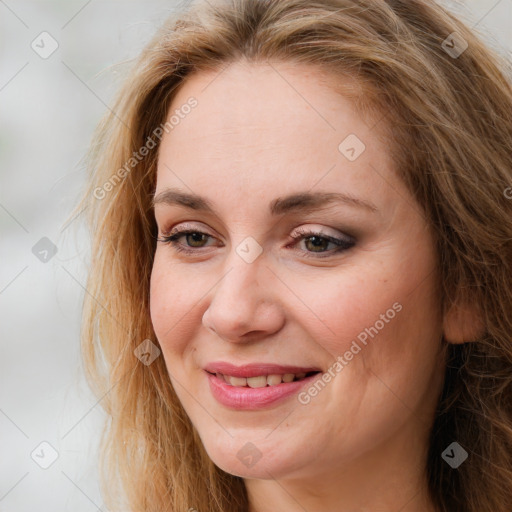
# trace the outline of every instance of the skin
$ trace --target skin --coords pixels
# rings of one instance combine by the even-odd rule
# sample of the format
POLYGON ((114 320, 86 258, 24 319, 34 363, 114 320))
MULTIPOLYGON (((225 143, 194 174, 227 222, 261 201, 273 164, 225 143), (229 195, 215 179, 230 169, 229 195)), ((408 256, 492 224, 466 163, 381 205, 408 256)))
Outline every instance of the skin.
POLYGON ((177 252, 170 244, 158 242, 151 279, 151 318, 173 386, 213 462, 225 471, 245 478, 252 512, 286 511, 326 511, 430 512, 435 510, 426 493, 425 464, 429 434, 444 373, 443 328, 456 328, 440 312, 433 235, 415 200, 396 175, 383 135, 384 123, 361 118, 349 100, 332 90, 313 67, 301 65, 235 62, 222 72, 203 71, 189 77, 174 99, 169 114, 194 95, 199 105, 162 139, 158 161, 156 195, 169 187, 202 195, 213 203, 216 216, 175 205, 157 204, 154 210, 160 237, 171 228, 187 224, 211 236, 201 243, 183 235, 177 242, 195 252, 193 256, 177 252), (343 355, 362 331, 373 324, 397 302, 403 307, 307 405, 300 404, 296 395, 260 411, 238 411, 224 407, 212 397, 203 367, 207 362, 223 360, 237 364, 264 362, 318 367, 327 372, 338 355, 343 355), (271 217, 268 204, 276 198, 298 191, 341 191, 376 204, 377 213, 340 203, 311 212, 271 217), (299 227, 316 228, 333 237, 353 236, 357 243, 345 252, 333 253, 334 245, 325 243, 317 251, 309 238, 289 239, 299 227), (337 148, 349 134, 355 134, 367 147, 352 163, 337 148), (256 239, 264 252, 248 265, 235 250, 248 235, 256 239), (262 456, 252 467, 245 466, 236 454, 249 441, 262 456))

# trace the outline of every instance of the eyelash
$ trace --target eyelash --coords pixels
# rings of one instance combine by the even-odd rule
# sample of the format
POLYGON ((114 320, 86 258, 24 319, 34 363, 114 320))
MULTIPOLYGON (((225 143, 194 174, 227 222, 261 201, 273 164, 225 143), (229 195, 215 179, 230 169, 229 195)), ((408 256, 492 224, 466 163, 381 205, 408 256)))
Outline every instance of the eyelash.
MULTIPOLYGON (((304 239, 315 237, 325 240, 338 246, 334 250, 321 252, 316 253, 312 251, 303 251, 305 257, 322 258, 326 258, 349 249, 355 245, 355 241, 332 237, 315 231, 299 228, 296 232, 300 235, 292 237, 295 242, 294 246, 300 241, 304 239), (327 256, 318 256, 321 254, 327 254, 327 256)), ((203 248, 187 249, 176 241, 187 234, 198 234, 205 235, 212 238, 209 234, 200 231, 196 229, 185 228, 181 230, 178 230, 171 234, 163 236, 163 238, 157 238, 157 241, 171 245, 173 249, 184 254, 191 255, 197 252, 195 249, 201 249, 203 248)))

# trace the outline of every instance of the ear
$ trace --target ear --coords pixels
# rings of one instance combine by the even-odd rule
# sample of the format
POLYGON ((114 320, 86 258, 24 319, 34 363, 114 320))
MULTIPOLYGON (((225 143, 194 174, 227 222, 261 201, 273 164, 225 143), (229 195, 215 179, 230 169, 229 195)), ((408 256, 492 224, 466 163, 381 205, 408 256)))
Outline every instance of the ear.
POLYGON ((454 304, 445 315, 443 321, 443 333, 444 337, 448 343, 457 344, 461 344, 467 342, 475 341, 482 337, 486 331, 485 325, 480 310, 476 306, 454 304))

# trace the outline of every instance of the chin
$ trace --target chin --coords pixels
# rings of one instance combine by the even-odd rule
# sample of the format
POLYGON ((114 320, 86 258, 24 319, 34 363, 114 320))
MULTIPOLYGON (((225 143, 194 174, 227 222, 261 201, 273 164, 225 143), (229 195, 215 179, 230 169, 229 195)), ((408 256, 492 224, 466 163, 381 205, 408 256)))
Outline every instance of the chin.
POLYGON ((254 434, 254 441, 248 441, 253 436, 245 434, 241 436, 227 439, 225 435, 224 442, 219 443, 218 439, 203 443, 208 454, 213 463, 227 473, 244 478, 264 479, 281 478, 292 473, 296 473, 300 468, 311 467, 307 462, 301 460, 294 451, 305 452, 299 447, 289 447, 276 435, 274 439, 259 438, 254 434))

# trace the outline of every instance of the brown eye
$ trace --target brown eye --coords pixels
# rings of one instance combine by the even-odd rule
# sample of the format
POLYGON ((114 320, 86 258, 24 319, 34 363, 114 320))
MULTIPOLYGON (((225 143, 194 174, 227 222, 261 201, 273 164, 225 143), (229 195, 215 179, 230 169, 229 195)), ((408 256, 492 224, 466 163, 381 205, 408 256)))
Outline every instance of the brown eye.
POLYGON ((314 252, 323 252, 322 249, 326 249, 331 242, 323 237, 313 236, 311 237, 304 238, 306 248, 314 252))
POLYGON ((202 245, 196 245, 196 243, 199 244, 206 241, 208 235, 198 232, 190 232, 192 233, 187 233, 183 235, 188 243, 190 243, 191 246, 196 247, 202 247, 202 245))
POLYGON ((304 256, 321 258, 330 256, 347 250, 354 246, 356 242, 352 237, 342 238, 331 237, 322 233, 300 229, 298 229, 298 235, 291 236, 293 239, 299 241, 294 245, 299 245, 303 240, 305 249, 301 251, 304 256), (330 243, 332 248, 330 251, 328 248, 330 243), (314 256, 315 252, 319 256, 314 256))
POLYGON ((193 229, 183 229, 181 230, 176 230, 169 235, 168 235, 156 240, 166 244, 171 244, 174 249, 179 252, 189 253, 190 254, 195 252, 194 248, 200 249, 206 247, 205 242, 207 242, 209 238, 213 238, 209 234, 193 229), (186 245, 177 241, 182 238, 186 239, 186 245))

